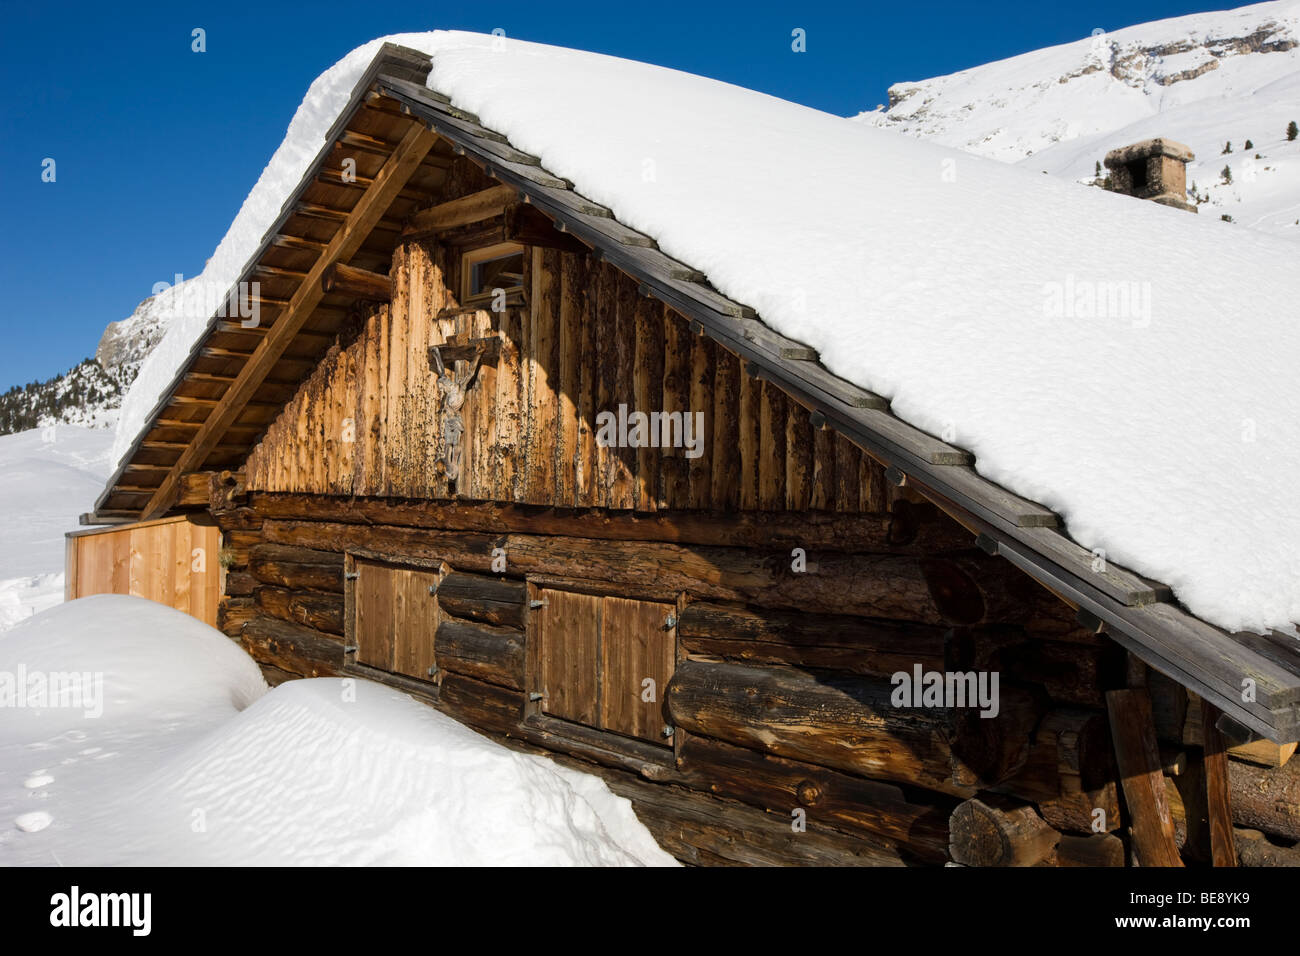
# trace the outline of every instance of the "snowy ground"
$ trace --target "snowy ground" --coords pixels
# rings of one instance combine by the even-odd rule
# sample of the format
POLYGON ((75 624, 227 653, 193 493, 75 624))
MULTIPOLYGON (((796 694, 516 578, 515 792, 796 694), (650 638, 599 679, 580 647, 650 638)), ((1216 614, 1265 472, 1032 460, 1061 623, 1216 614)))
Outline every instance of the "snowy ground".
POLYGON ((268 691, 254 662, 222 634, 179 612, 138 598, 104 595, 65 604, 0 634, 0 781, 0 865, 446 864, 451 865, 676 865, 635 818, 627 801, 613 795, 599 778, 568 770, 544 758, 515 753, 391 689, 366 681, 327 679, 290 682, 268 691), (59 707, 37 697, 41 681, 61 672, 77 676, 59 707))
POLYGON ((59 425, 0 437, 0 632, 34 613, 59 603, 63 599, 64 532, 77 529, 78 514, 90 510, 110 471, 111 430, 59 425))

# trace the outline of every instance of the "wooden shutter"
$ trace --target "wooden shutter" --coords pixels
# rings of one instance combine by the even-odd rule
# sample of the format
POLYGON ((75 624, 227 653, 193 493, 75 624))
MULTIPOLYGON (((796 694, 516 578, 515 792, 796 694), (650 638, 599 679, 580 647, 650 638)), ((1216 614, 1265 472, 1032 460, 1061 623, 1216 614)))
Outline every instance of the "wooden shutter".
POLYGON ((354 592, 354 622, 358 662, 370 666, 426 681, 431 679, 430 669, 435 665, 434 638, 441 616, 436 596, 429 591, 439 583, 441 574, 434 570, 399 567, 358 560, 355 565, 357 573, 354 592))
POLYGON ((675 661, 675 629, 665 629, 665 620, 676 611, 674 605, 609 597, 602 601, 601 651, 602 655, 601 728, 663 744, 671 742, 661 734, 665 723, 662 712, 663 691, 673 672, 675 661), (652 695, 645 686, 646 678, 653 680, 652 695))
POLYGON ((544 605, 534 611, 535 637, 540 643, 540 677, 544 713, 600 729, 668 746, 672 742, 663 736, 662 695, 675 667, 676 631, 664 625, 675 612, 675 605, 544 589, 538 593, 544 605), (647 677, 654 682, 651 689, 645 685, 647 677))
POLYGON ((555 590, 542 590, 539 595, 545 603, 537 611, 537 634, 541 643, 541 682, 544 695, 544 713, 597 727, 599 711, 599 650, 601 597, 555 590))

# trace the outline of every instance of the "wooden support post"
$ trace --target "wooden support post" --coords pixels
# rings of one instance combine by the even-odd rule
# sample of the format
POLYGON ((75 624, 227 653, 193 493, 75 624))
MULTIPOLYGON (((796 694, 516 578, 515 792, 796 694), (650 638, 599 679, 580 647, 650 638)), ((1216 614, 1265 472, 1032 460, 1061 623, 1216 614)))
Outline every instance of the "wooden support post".
POLYGON ((559 231, 551 219, 535 207, 522 202, 514 202, 507 205, 504 210, 505 222, 504 236, 506 241, 517 242, 524 245, 558 249, 564 252, 585 254, 589 248, 571 235, 559 231))
POLYGON ((340 263, 336 263, 325 270, 321 278, 321 288, 324 293, 353 296, 370 301, 391 301, 393 292, 393 280, 391 276, 377 273, 340 263))
POLYGON ((517 199, 517 192, 512 186, 498 185, 418 211, 411 216, 402 234, 406 237, 413 237, 486 220, 503 214, 507 205, 517 199))
POLYGON ((1201 701, 1203 756, 1210 859, 1215 867, 1233 867, 1237 865, 1231 812, 1227 746, 1227 741, 1216 725, 1220 711, 1207 701, 1201 701))
POLYGON ((1118 767, 1131 825, 1134 851, 1141 867, 1178 867, 1183 865, 1177 849, 1172 816, 1166 794, 1149 695, 1144 688, 1107 691, 1107 707, 1118 767))

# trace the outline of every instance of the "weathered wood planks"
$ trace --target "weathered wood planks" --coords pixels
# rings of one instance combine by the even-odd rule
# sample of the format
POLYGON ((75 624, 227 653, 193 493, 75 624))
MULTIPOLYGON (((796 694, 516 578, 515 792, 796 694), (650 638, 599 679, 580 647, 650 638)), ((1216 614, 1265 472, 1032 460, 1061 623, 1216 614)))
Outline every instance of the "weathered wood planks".
POLYGON ((773 385, 746 376, 736 355, 689 329, 687 321, 657 300, 638 295, 636 284, 610 265, 582 254, 535 246, 526 260, 528 303, 498 312, 457 308, 456 252, 430 239, 399 242, 390 268, 391 302, 370 308, 353 337, 331 347, 270 426, 248 459, 248 488, 263 491, 491 500, 563 507, 599 506, 644 513, 665 509, 859 512, 884 509, 878 481, 859 478, 879 468, 850 443, 812 424, 806 411, 773 385), (452 414, 427 349, 480 340, 486 335, 500 339, 498 351, 481 362, 458 413, 464 465, 454 484, 447 483, 446 421, 452 414), (621 405, 629 413, 673 413, 666 427, 642 432, 639 448, 601 441, 600 413, 618 416, 621 405))

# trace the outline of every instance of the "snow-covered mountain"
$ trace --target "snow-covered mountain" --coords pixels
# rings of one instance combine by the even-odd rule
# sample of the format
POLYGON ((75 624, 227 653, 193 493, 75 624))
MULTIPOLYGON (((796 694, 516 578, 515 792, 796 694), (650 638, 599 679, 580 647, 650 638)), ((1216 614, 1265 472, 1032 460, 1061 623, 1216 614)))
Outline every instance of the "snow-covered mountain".
POLYGON ((1287 124, 1300 121, 1300 1, 1276 0, 1233 10, 1168 19, 1092 36, 930 80, 897 84, 889 89, 889 107, 862 114, 854 119, 1089 184, 1109 149, 1161 135, 1191 146, 1197 157, 1188 170, 1189 188, 1194 182, 1201 215, 1230 216, 1234 222, 1300 240, 1300 139, 1287 140, 1287 124), (1232 170, 1230 183, 1222 174, 1225 166, 1232 170))
POLYGON ((9 435, 54 424, 65 424, 96 428, 113 428, 117 422, 123 398, 138 374, 141 364, 166 331, 167 312, 159 307, 160 296, 152 296, 139 304, 131 315, 106 327, 93 357, 86 359, 67 372, 47 380, 13 387, 0 395, 0 435, 9 435))

